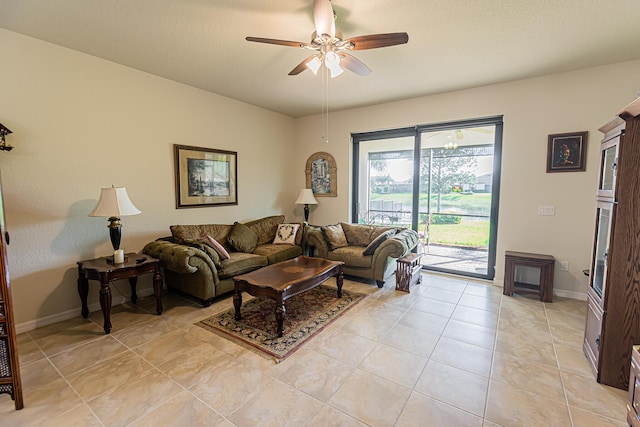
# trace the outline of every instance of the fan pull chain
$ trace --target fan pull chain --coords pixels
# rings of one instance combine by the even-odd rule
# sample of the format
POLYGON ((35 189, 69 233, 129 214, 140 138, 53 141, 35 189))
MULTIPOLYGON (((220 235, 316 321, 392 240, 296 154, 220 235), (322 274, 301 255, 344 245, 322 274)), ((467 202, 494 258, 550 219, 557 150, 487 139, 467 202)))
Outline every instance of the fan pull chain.
POLYGON ((323 141, 328 144, 329 142, 329 73, 326 67, 322 67, 321 75, 322 77, 323 94, 322 99, 322 114, 324 129, 324 134, 322 137, 323 141))

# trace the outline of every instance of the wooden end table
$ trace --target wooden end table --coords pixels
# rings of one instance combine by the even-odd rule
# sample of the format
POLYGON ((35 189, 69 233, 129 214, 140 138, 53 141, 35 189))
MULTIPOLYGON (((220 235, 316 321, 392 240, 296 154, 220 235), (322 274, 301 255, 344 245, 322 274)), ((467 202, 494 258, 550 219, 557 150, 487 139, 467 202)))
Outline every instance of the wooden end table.
POLYGON ((110 313, 112 301, 110 282, 121 279, 129 279, 131 290, 131 301, 135 304, 137 300, 136 286, 138 276, 148 273, 153 273, 153 286, 156 299, 156 312, 159 316, 163 310, 162 301, 161 301, 163 286, 159 260, 148 256, 129 252, 125 257, 125 262, 113 264, 112 257, 104 257, 77 262, 78 268, 78 290, 82 305, 81 313, 83 318, 87 318, 89 313, 87 304, 88 288, 88 280, 96 280, 100 282, 100 304, 104 319, 104 330, 106 334, 110 333, 112 326, 110 320, 110 313))
POLYGON ((409 293, 413 286, 421 282, 421 273, 422 267, 421 263, 422 253, 409 253, 406 255, 397 259, 396 280, 396 290, 404 291, 409 293))
POLYGON ((267 266, 246 274, 234 277, 235 288, 233 299, 236 321, 241 319, 242 290, 253 296, 267 297, 276 301, 275 313, 277 324, 277 337, 283 337, 283 326, 286 310, 284 302, 291 297, 318 286, 335 275, 337 284, 337 297, 341 299, 343 280, 343 262, 303 256, 267 266))
POLYGON ((503 295, 512 296, 514 292, 519 293, 526 293, 539 295, 540 300, 544 302, 552 302, 555 260, 553 256, 548 255, 510 251, 505 251, 505 269, 503 295), (515 278, 515 271, 517 266, 531 267, 540 269, 539 285, 517 282, 515 278))

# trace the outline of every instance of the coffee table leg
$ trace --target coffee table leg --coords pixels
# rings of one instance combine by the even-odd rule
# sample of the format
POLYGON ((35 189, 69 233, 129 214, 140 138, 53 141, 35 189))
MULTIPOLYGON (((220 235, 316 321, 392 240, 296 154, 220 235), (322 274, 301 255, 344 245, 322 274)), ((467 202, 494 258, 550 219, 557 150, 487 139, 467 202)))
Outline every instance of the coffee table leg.
POLYGON ((240 320, 241 318, 240 310, 242 302, 242 296, 241 292, 237 286, 236 286, 233 298, 233 303, 235 310, 235 320, 240 320))
POLYGON ((341 298, 342 296, 343 276, 343 272, 341 270, 336 277, 337 286, 338 292, 337 294, 338 298, 341 298))
POLYGON ((277 333, 278 337, 282 337, 283 335, 283 328, 284 316, 286 313, 286 309, 283 301, 277 301, 276 304, 275 314, 277 322, 277 333))

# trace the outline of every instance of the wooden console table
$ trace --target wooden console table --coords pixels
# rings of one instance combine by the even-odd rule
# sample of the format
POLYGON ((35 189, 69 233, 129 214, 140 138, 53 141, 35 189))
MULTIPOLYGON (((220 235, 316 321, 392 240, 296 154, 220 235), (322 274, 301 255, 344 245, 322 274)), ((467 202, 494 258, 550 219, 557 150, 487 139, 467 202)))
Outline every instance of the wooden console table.
POLYGON ((88 288, 88 279, 100 281, 100 305, 103 313, 105 334, 109 334, 111 330, 110 313, 112 301, 110 282, 121 279, 129 279, 131 290, 131 301, 135 304, 137 300, 136 288, 138 276, 147 273, 153 273, 153 286, 156 299, 156 314, 161 315, 163 308, 161 300, 163 287, 159 260, 148 256, 129 252, 125 257, 125 263, 114 264, 111 257, 105 257, 77 262, 78 266, 78 291, 81 299, 82 307, 81 313, 83 318, 87 318, 89 312, 87 304, 88 288))
POLYGON ((541 301, 546 302, 552 302, 554 273, 555 260, 553 256, 529 253, 509 251, 505 251, 505 270, 503 294, 510 296, 514 293, 527 293, 539 295, 541 301), (515 282, 515 271, 517 266, 540 268, 540 279, 538 285, 519 282, 515 282))

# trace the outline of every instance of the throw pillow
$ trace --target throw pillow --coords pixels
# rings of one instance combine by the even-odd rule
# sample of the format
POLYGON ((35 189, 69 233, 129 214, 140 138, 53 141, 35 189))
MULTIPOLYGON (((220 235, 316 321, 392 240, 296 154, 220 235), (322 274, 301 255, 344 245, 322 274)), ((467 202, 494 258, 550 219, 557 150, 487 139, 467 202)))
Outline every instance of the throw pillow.
POLYGON ((222 259, 230 259, 230 256, 228 252, 224 247, 223 245, 219 243, 219 242, 209 235, 205 235, 205 240, 207 243, 209 245, 215 250, 222 259))
POLYGON ((227 239, 228 243, 239 252, 252 253, 257 245, 258 235, 245 225, 237 222, 236 221, 227 239))
POLYGON ((366 247, 370 243, 372 239, 371 235, 375 228, 376 227, 360 224, 356 224, 340 223, 344 231, 348 244, 352 246, 361 246, 366 247))
POLYGON ((298 224, 280 224, 277 229, 273 244, 282 244, 293 245, 295 244, 296 234, 300 225, 298 224))
POLYGON ((339 223, 334 225, 322 226, 321 228, 322 230, 330 250, 333 250, 338 248, 348 246, 347 240, 341 225, 339 223))
POLYGON ((395 234, 395 230, 387 230, 379 235, 367 246, 363 252, 363 255, 368 256, 372 255, 379 246, 390 237, 395 234))

